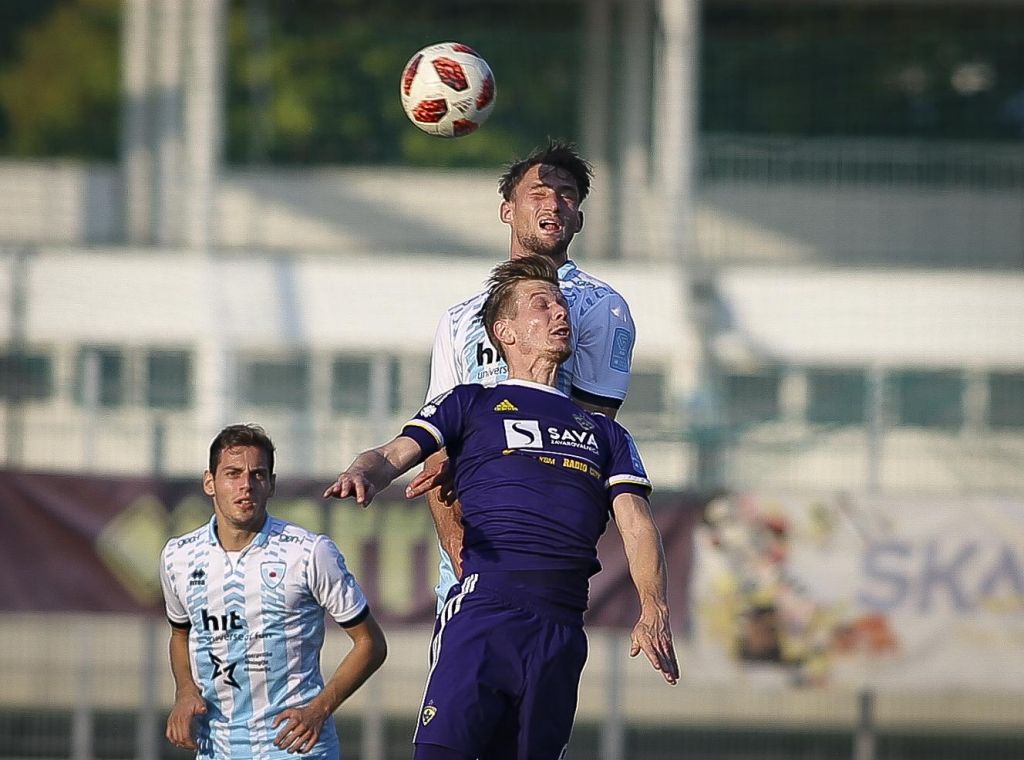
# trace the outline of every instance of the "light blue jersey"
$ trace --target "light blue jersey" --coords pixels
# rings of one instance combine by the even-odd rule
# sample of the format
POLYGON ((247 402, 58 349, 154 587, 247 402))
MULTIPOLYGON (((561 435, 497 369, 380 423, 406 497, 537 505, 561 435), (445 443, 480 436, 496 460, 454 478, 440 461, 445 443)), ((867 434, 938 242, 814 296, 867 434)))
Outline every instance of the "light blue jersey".
MULTIPOLYGON (((160 574, 168 620, 176 627, 189 628, 189 648, 192 671, 209 711, 197 719, 198 758, 284 760, 295 756, 272 745, 278 730, 271 724, 282 710, 307 704, 324 686, 319 659, 325 633, 324 611, 344 627, 360 622, 368 612, 367 601, 332 539, 268 515, 263 528, 247 547, 232 558, 217 541, 214 518, 203 527, 168 542, 161 553, 160 574)), ((339 742, 333 719, 325 721, 318 743, 303 758, 338 758, 339 742)))
MULTIPOLYGON (((635 328, 627 303, 619 293, 606 283, 582 271, 570 258, 558 270, 560 288, 569 308, 572 331, 572 355, 560 368, 555 386, 566 395, 598 405, 617 407, 627 395, 635 336, 635 328)), ((438 325, 432 350, 430 384, 425 399, 433 399, 460 384, 472 383, 493 386, 507 379, 509 370, 489 340, 479 314, 487 295, 486 290, 448 309, 438 325)), ((449 590, 457 582, 451 560, 440 546, 439 582, 436 588, 439 610, 449 590)))

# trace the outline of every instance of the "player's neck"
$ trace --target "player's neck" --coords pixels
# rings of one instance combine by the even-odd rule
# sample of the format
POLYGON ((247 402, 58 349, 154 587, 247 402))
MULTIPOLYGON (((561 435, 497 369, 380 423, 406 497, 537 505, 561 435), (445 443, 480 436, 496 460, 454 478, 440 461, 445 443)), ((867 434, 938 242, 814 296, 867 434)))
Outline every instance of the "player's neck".
POLYGON ((268 516, 264 513, 264 517, 256 529, 234 525, 225 520, 218 519, 215 527, 218 539, 224 551, 240 551, 246 548, 261 531, 268 516))
MULTIPOLYGON (((556 268, 561 268, 567 262, 568 258, 567 249, 558 253, 544 254, 544 257, 549 259, 556 268)), ((510 260, 517 260, 529 256, 538 255, 531 251, 520 247, 513 246, 510 252, 510 260)))
POLYGON ((557 363, 543 357, 533 357, 533 358, 509 362, 509 379, 525 380, 552 387, 556 387, 556 382, 558 367, 557 363))

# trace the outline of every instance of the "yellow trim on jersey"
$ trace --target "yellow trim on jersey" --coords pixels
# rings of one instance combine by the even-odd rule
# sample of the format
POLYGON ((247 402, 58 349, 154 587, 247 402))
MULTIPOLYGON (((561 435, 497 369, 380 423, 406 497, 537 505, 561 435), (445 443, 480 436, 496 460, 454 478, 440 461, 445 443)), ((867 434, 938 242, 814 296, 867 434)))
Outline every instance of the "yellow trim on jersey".
POLYGON ((623 474, 610 477, 606 482, 607 487, 611 487, 620 484, 629 484, 642 486, 653 490, 653 486, 648 479, 637 476, 623 474))
POLYGON ((417 419, 407 421, 406 426, 413 426, 421 428, 431 434, 441 449, 445 446, 442 434, 435 426, 423 420, 417 419))

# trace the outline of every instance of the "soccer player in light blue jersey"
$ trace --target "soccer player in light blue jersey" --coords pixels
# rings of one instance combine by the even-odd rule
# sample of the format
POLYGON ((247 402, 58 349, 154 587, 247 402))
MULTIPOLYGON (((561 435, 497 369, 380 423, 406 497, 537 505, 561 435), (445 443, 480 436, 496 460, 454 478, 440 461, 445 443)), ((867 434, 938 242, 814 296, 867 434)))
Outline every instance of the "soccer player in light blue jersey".
MULTIPOLYGON (((626 300, 608 284, 580 269, 568 255, 569 244, 584 225, 581 205, 589 193, 592 174, 590 165, 568 143, 552 142, 509 166, 499 181, 500 219, 510 227, 510 260, 536 254, 550 260, 557 268, 559 286, 566 301, 573 326, 570 358, 559 367, 555 386, 581 406, 613 418, 627 394, 635 335, 634 324, 626 300)), ((508 377, 508 369, 487 334, 478 313, 487 295, 486 291, 448 309, 439 322, 432 351, 430 384, 425 398, 429 400, 463 382, 492 386, 508 377)), ((458 575, 462 535, 459 520, 459 507, 443 471, 444 451, 429 457, 425 471, 410 483, 409 497, 425 494, 438 532, 440 553, 439 578, 436 588, 439 610, 458 575)))
POLYGON ((365 506, 394 479, 445 446, 462 506, 464 575, 453 589, 435 623, 429 673, 415 735, 415 760, 526 760, 564 757, 574 719, 580 676, 588 655, 582 617, 588 605, 589 578, 601 569, 595 548, 611 517, 620 532, 631 577, 639 597, 640 613, 631 635, 630 656, 642 653, 668 684, 676 684, 679 672, 670 629, 664 551, 648 502, 650 483, 629 432, 606 415, 588 412, 555 387, 558 366, 572 353, 569 311, 550 260, 540 257, 524 257, 497 265, 483 311, 489 337, 508 364, 510 378, 492 387, 463 383, 427 403, 391 442, 360 454, 325 492, 324 497, 351 498, 365 506))
POLYGON ((214 515, 206 525, 168 542, 161 553, 160 576, 171 632, 169 652, 176 697, 167 721, 166 737, 175 746, 195 751, 199 758, 280 760, 300 753, 309 758, 336 760, 341 752, 332 714, 384 662, 387 647, 384 635, 371 614, 366 599, 333 540, 267 514, 267 503, 275 491, 274 446, 261 427, 237 424, 223 429, 210 446, 209 467, 203 478, 203 491, 212 498, 214 515), (320 656, 325 634, 325 612, 348 633, 353 646, 325 684, 320 669, 320 656))

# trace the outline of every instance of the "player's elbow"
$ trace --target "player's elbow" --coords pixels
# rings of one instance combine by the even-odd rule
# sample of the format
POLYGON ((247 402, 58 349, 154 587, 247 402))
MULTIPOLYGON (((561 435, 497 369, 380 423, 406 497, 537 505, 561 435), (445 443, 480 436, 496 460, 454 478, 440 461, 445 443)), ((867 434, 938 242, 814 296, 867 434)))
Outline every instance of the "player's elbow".
POLYGON ((374 672, 382 666, 386 659, 388 654, 388 646, 387 641, 382 629, 373 620, 373 625, 370 627, 369 634, 364 641, 367 662, 370 673, 374 672))
POLYGON ((368 655, 368 666, 371 673, 375 672, 383 665, 387 658, 388 652, 388 647, 386 639, 382 633, 379 637, 375 637, 371 640, 368 655))

